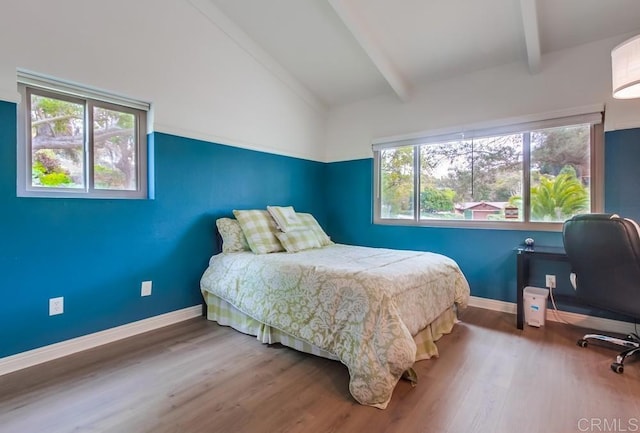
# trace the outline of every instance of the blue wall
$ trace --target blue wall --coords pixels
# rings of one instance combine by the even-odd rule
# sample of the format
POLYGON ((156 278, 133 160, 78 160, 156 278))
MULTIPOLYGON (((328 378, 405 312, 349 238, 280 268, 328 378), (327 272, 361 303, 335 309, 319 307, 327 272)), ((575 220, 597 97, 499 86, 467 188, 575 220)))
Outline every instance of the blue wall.
MULTIPOLYGON (((516 302, 516 258, 513 249, 528 237, 533 237, 538 245, 562 246, 562 237, 560 232, 442 228, 407 226, 374 225, 372 197, 373 159, 364 159, 327 164, 327 197, 331 198, 327 205, 328 231, 336 242, 382 247, 433 251, 449 256, 456 260, 468 279, 473 296, 511 302, 516 302)), ((605 210, 640 221, 640 129, 605 133, 605 210)), ((548 273, 557 275, 558 293, 572 295, 573 291, 568 278, 570 271, 569 265, 565 263, 537 261, 532 264, 532 285, 545 287, 544 275, 548 273)), ((603 312, 567 304, 562 307, 567 310, 608 317, 616 317, 603 312)))
POLYGON ((264 208, 269 204, 293 205, 296 209, 313 213, 323 224, 326 220, 322 204, 326 166, 320 163, 225 146, 158 133, 149 135, 150 146, 155 148, 155 200, 48 199, 16 197, 16 104, 0 101, 0 237, 2 248, 0 255, 0 337, 0 357, 9 355, 168 312, 200 304, 199 279, 210 257, 217 249, 214 224, 217 217, 230 215, 233 208, 264 208), (57 316, 48 316, 48 298, 65 297, 65 313, 57 316), (143 280, 153 280, 153 294, 149 297, 140 297, 140 285, 143 280))
POLYGON ((640 222, 640 129, 629 129, 605 133, 605 207, 608 211, 617 213, 622 216, 630 218, 640 222))

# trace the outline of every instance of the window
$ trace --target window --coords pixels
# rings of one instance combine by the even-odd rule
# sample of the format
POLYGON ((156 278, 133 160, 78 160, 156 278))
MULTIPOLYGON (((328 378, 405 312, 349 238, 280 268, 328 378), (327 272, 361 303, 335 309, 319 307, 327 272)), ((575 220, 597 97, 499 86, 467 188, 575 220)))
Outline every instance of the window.
POLYGON ((381 141, 374 144, 374 219, 376 223, 456 226, 466 227, 558 229, 562 222, 576 214, 601 211, 602 207, 601 167, 602 135, 601 112, 546 120, 515 124, 494 128, 381 141))
POLYGON ((18 196, 102 198, 147 198, 147 164, 146 115, 149 108, 148 104, 21 71, 18 75, 18 88, 22 98, 18 115, 18 196))

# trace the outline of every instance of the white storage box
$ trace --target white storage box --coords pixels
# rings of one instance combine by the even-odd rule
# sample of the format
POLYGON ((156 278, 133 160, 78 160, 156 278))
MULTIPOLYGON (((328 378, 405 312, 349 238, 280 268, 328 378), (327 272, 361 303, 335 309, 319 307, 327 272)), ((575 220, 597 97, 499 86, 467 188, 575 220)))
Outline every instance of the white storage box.
POLYGON ((549 294, 549 290, 545 288, 541 288, 528 286, 523 289, 524 305, 524 315, 525 321, 528 325, 538 327, 544 326, 546 317, 547 301, 549 294))

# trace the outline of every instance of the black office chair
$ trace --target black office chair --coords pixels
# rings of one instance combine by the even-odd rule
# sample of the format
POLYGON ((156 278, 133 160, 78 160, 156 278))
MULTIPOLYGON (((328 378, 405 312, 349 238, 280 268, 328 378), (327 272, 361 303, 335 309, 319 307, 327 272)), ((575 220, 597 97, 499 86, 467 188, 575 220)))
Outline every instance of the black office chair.
MULTIPOLYGON (((564 223, 563 236, 564 247, 575 276, 574 285, 577 297, 586 304, 601 309, 627 316, 637 323, 640 316, 640 232, 636 223, 613 214, 585 214, 575 216, 564 223)), ((621 346, 625 348, 611 365, 613 371, 621 374, 624 370, 623 364, 626 358, 634 354, 640 353, 640 337, 633 332, 623 339, 597 334, 587 334, 576 343, 585 348, 590 340, 599 340, 621 346)))

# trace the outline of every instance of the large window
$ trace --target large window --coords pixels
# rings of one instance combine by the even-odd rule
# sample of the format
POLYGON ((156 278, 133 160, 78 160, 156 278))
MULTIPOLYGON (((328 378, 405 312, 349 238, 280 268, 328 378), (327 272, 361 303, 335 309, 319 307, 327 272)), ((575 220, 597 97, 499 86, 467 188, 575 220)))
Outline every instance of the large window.
POLYGON ((19 114, 18 167, 18 196, 58 197, 127 198, 147 198, 147 164, 146 119, 148 104, 143 103, 23 72, 18 75, 18 87, 22 97, 19 114))
POLYGON ((562 222, 576 214, 600 211, 602 207, 601 168, 602 117, 599 113, 517 124, 495 128, 442 134, 374 143, 375 178, 374 183, 375 222, 380 223, 482 227, 551 229, 559 227, 562 222))

